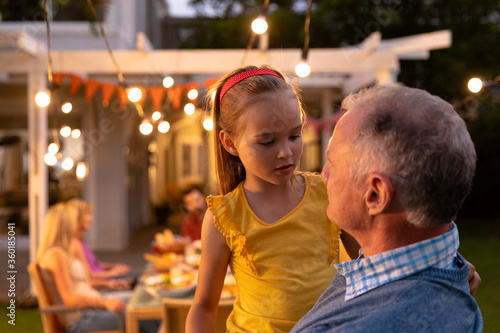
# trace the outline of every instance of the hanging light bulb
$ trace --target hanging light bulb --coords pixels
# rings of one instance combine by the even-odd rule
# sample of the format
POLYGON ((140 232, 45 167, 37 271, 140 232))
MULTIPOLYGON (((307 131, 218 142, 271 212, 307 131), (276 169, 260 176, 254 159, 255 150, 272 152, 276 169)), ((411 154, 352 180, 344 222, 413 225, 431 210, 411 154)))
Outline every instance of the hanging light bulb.
POLYGON ((70 170, 74 165, 74 164, 73 160, 69 157, 65 158, 62 163, 62 168, 65 170, 70 170))
POLYGON ((310 66, 303 60, 297 66, 296 64, 295 70, 296 74, 300 77, 306 77, 310 74, 311 70, 310 66))
POLYGON ((152 120, 154 121, 158 121, 161 117, 161 113, 159 111, 155 111, 152 115, 152 120))
POLYGON ((264 17, 262 16, 260 16, 252 22, 251 27, 254 33, 258 34, 262 34, 266 32, 268 27, 268 25, 264 17))
POLYGON ((70 127, 69 126, 65 126, 61 128, 60 132, 61 136, 65 137, 69 137, 71 135, 71 131, 72 132, 70 127))
POLYGON ((197 98, 198 96, 198 91, 195 89, 191 89, 188 93, 187 95, 190 100, 193 100, 197 98))
POLYGON ((62 112, 68 114, 66 113, 70 113, 72 110, 72 104, 68 102, 64 104, 61 107, 62 112))
POLYGON ((212 131, 213 129, 213 120, 209 118, 208 118, 203 121, 203 125, 204 129, 208 131, 212 131))
POLYGON ((87 171, 87 170, 86 166, 84 162, 80 162, 77 164, 76 171, 76 175, 77 179, 82 180, 86 177, 87 171))
POLYGON ((81 135, 81 131, 79 129, 75 129, 71 131, 71 136, 76 139, 80 137, 81 135))
POLYGON ((170 125, 168 121, 163 121, 158 124, 158 131, 161 133, 167 133, 169 131, 170 127, 170 125))
POLYGON ((38 106, 41 107, 45 107, 49 105, 51 100, 50 97, 50 95, 45 92, 38 92, 35 97, 35 101, 38 106))
POLYGON ((184 108, 184 112, 188 115, 193 115, 195 110, 195 108, 194 104, 190 103, 187 103, 184 108))
POLYGON ((59 148, 57 144, 56 143, 52 143, 50 144, 49 144, 48 148, 48 152, 54 155, 59 151, 59 148))
POLYGON ((468 81, 468 88, 471 92, 476 93, 478 93, 482 88, 483 84, 481 79, 477 78, 473 78, 468 81))
POLYGON ((153 128, 152 124, 147 120, 143 120, 139 128, 140 132, 144 135, 148 135, 152 133, 153 128))
POLYGON ((169 76, 164 78, 162 83, 165 88, 169 88, 174 84, 174 80, 173 78, 169 76))
POLYGON ((142 93, 141 89, 137 88, 138 87, 133 87, 128 90, 128 98, 130 101, 135 103, 136 102, 140 101, 142 97, 142 93))
POLYGON ((49 152, 45 154, 44 159, 45 163, 49 166, 54 166, 57 162, 57 158, 54 153, 49 152))

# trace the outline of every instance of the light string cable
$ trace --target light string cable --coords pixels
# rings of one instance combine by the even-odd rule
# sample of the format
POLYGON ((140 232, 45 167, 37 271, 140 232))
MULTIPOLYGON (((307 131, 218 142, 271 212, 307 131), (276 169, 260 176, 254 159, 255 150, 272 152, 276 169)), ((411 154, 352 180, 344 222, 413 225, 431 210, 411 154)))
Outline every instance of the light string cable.
MULTIPOLYGON (((53 67, 51 45, 51 38, 49 21, 48 12, 48 5, 47 0, 43 0, 44 10, 44 16, 46 24, 47 42, 47 49, 48 63, 47 72, 49 87, 51 93, 51 97, 53 100, 56 96, 52 96, 52 93, 55 89, 53 81, 53 72, 52 74, 53 67)), ((57 118, 57 112, 55 112, 54 101, 50 106, 53 113, 52 120, 53 118, 53 139, 57 146, 61 148, 57 126, 58 125, 57 118)))
MULTIPOLYGON (((241 67, 243 67, 246 61, 247 56, 255 41, 257 34, 253 31, 250 39, 246 47, 241 63, 241 67)), ((261 15, 265 18, 267 18, 267 14, 269 2, 269 0, 265 0, 263 5, 261 9, 261 15)))
POLYGON ((111 59, 115 66, 117 71, 118 77, 120 84, 124 86, 125 85, 122 71, 114 55, 105 32, 102 21, 97 12, 94 5, 91 0, 87 0, 87 2, 93 14, 95 19, 98 23, 101 35, 106 45, 106 47, 111 59))
POLYGON ((313 0, 309 0, 307 13, 304 25, 304 33, 305 35, 304 40, 304 44, 302 52, 302 60, 306 61, 308 53, 309 49, 310 31, 309 27, 310 27, 311 14, 312 4, 313 0))

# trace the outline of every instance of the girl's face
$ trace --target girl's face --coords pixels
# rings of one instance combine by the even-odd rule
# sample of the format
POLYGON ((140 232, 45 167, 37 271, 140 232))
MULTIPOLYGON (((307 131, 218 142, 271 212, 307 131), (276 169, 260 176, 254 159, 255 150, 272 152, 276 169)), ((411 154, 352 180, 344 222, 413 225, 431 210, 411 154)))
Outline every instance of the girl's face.
POLYGON ((247 185, 256 185, 268 183, 276 185, 282 185, 289 182, 300 160, 302 149, 302 123, 301 114, 298 102, 294 94, 285 90, 280 97, 265 94, 245 108, 245 113, 240 117, 238 127, 239 131, 233 141, 235 150, 245 168, 247 185))

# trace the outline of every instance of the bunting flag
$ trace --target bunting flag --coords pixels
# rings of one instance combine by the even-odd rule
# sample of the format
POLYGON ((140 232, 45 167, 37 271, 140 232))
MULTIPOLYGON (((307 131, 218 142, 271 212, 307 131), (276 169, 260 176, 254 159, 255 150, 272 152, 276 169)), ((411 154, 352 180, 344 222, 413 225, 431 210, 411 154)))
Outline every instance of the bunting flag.
POLYGON ((153 87, 149 88, 149 96, 155 110, 159 110, 161 107, 165 93, 166 88, 159 86, 157 87, 153 87))
POLYGON ((114 93, 117 88, 117 85, 106 83, 101 83, 100 85, 101 87, 102 103, 104 107, 107 107, 114 93))
POLYGON ((66 73, 54 73, 53 77, 53 81, 56 85, 60 85, 62 81, 67 75, 66 73))
POLYGON ((71 75, 70 78, 70 89, 69 91, 71 95, 75 95, 76 93, 83 83, 83 78, 79 76, 73 75, 71 75))
POLYGON ((85 90, 85 99, 87 100, 91 100, 99 88, 100 85, 98 81, 89 78, 86 83, 85 90))
MULTIPOLYGON (((85 100, 91 100, 99 89, 101 90, 102 103, 104 107, 108 106, 115 92, 116 92, 121 108, 126 107, 128 103, 128 97, 125 88, 121 85, 104 82, 93 79, 87 79, 77 75, 65 73, 55 73, 53 77, 53 82, 58 85, 68 76, 70 77, 69 93, 74 96, 83 84, 85 84, 85 100)), ((148 95, 155 109, 160 109, 164 101, 165 95, 170 99, 172 107, 176 109, 180 109, 182 101, 183 94, 187 94, 190 90, 195 89, 199 91, 200 86, 196 81, 174 86, 167 89, 162 86, 142 87, 138 87, 142 92, 142 99, 138 102, 142 107, 148 95)), ((216 78, 209 78, 204 81, 204 85, 207 90, 219 80, 216 78)), ((198 99, 194 99, 191 103, 196 103, 198 99)))

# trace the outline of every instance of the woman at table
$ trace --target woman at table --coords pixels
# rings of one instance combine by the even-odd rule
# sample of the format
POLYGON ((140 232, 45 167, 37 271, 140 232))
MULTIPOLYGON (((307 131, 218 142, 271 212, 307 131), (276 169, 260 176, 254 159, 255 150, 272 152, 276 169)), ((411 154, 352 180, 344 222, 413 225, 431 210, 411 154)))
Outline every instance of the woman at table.
POLYGON ((92 287, 88 274, 82 263, 73 255, 70 249, 70 244, 77 227, 78 210, 69 203, 57 203, 50 208, 45 219, 37 255, 37 261, 40 267, 48 271, 53 277, 57 291, 63 303, 67 306, 92 307, 104 308, 108 311, 84 310, 78 313, 68 313, 61 317, 68 332, 86 332, 100 330, 109 330, 118 329, 119 313, 124 311, 126 303, 119 299, 102 296, 97 290, 92 287))

